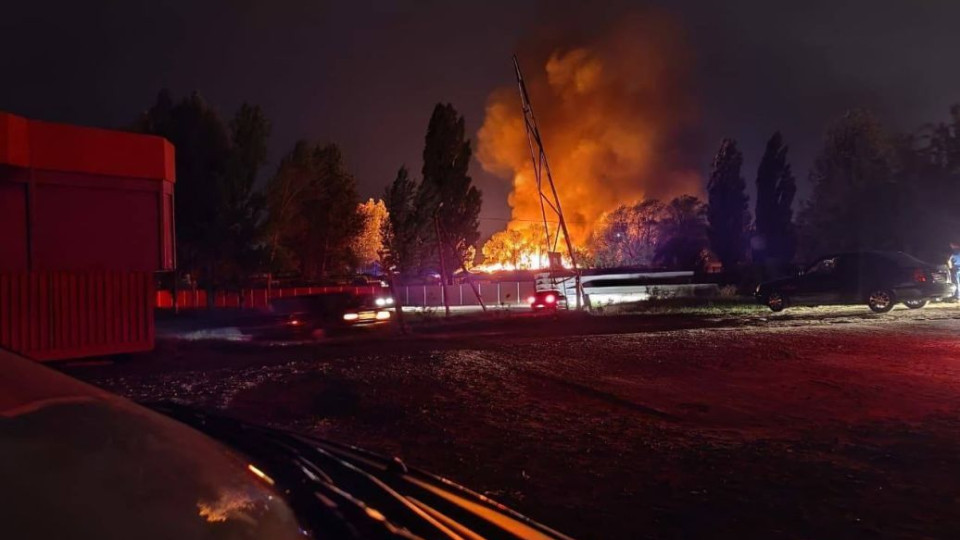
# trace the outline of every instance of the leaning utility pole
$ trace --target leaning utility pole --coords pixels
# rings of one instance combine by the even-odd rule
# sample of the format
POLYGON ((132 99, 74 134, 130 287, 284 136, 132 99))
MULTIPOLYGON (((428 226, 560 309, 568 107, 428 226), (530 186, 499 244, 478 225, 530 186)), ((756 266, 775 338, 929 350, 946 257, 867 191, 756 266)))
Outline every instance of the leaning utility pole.
POLYGON ((551 254, 556 253, 561 234, 564 239, 575 275, 576 304, 577 309, 581 309, 581 298, 580 273, 571 241, 540 134, 540 133, 516 54, 513 59, 523 112, 527 137, 539 197, 548 257, 552 270, 553 264, 551 254), (555 236, 551 234, 548 218, 547 207, 556 216, 558 225, 555 236), (549 187, 549 193, 544 193, 543 184, 545 179, 549 187))
MULTIPOLYGON (((441 288, 441 295, 445 310, 445 317, 450 318, 450 312, 449 299, 447 293, 447 273, 444 258, 444 246, 441 234, 441 230, 439 218, 439 207, 438 211, 434 213, 434 221, 437 239, 437 245, 439 260, 441 278, 440 282, 441 288)), ((440 207, 443 207, 441 202, 440 207)))

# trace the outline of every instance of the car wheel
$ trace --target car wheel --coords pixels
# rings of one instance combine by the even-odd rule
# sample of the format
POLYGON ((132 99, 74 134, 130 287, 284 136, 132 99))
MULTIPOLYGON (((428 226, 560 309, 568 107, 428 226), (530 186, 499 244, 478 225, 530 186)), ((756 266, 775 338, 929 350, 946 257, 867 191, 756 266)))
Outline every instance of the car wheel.
POLYGON ((877 289, 869 294, 867 304, 871 310, 877 313, 884 313, 888 312, 893 308, 895 301, 893 293, 891 291, 884 289, 877 289))
POLYGON ((903 302, 905 306, 911 309, 919 309, 923 307, 927 304, 927 300, 908 300, 903 302))
POLYGON ((774 312, 779 312, 783 310, 786 306, 786 298, 780 292, 776 291, 771 291, 766 298, 766 305, 774 312))

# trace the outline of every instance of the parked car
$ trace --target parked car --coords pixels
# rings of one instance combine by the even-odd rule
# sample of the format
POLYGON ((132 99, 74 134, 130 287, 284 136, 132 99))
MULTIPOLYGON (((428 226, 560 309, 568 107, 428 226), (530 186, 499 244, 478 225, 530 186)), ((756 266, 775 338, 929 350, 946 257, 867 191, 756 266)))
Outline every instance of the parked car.
POLYGON ((528 298, 528 302, 534 311, 555 311, 559 308, 566 307, 566 298, 561 292, 554 290, 547 290, 543 291, 538 291, 533 295, 528 298))
POLYGON ((326 334, 336 333, 353 327, 378 325, 391 322, 392 314, 385 296, 367 295, 360 295, 344 292, 307 295, 272 299, 266 312, 242 327, 241 331, 256 338, 275 339, 286 339, 307 338, 315 335, 319 332, 326 334))
POLYGON ((0 517, 4 539, 110 538, 167 539, 442 538, 566 538, 560 533, 454 483, 390 459, 360 449, 279 430, 260 427, 175 404, 141 406, 9 352, 0 349, 0 480, 0 517))
POLYGON ((929 264, 902 252, 886 252, 872 251, 834 254, 820 258, 796 276, 763 283, 756 288, 756 299, 774 311, 780 311, 791 305, 826 305, 865 304, 875 312, 882 313, 890 311, 898 302, 912 309, 922 308, 929 301, 951 296, 955 290, 946 267, 929 264))

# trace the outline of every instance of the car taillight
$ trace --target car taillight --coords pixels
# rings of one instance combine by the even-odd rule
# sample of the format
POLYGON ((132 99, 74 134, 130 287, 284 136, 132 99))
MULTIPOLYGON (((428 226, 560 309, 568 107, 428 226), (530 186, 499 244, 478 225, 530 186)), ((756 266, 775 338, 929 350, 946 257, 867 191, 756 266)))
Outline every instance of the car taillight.
POLYGON ((546 302, 549 303, 553 303, 556 301, 556 297, 553 295, 547 295, 545 299, 546 302))
POLYGON ((299 321, 301 320, 295 318, 291 318, 288 322, 287 324, 291 326, 298 326, 302 325, 302 321, 299 321))
POLYGON ((913 278, 915 282, 919 283, 923 283, 927 281, 927 276, 922 268, 918 268, 914 270, 913 278))
POLYGON ((531 304, 535 303, 535 299, 536 300, 534 296, 529 296, 527 300, 528 303, 531 304))

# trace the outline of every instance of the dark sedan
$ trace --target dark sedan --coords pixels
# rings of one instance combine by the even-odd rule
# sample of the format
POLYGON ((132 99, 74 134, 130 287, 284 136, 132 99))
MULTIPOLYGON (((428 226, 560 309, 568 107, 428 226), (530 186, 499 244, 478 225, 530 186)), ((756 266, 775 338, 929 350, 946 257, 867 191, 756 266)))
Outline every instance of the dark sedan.
POLYGON ((791 305, 843 305, 866 304, 873 312, 883 313, 889 311, 899 302, 913 309, 921 308, 929 301, 951 296, 955 289, 945 268, 927 263, 901 252, 856 252, 830 255, 819 259, 796 276, 763 283, 756 288, 757 301, 777 312, 791 305))

